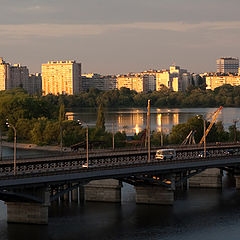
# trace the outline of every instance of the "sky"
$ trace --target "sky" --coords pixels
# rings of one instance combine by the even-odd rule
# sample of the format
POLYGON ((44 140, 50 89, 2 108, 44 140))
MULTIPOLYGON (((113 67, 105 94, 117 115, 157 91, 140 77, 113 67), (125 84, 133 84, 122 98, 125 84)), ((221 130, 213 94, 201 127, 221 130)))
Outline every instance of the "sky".
POLYGON ((216 59, 223 56, 240 57, 239 41, 240 37, 240 0, 234 0, 114 0, 0 0, 0 55, 6 62, 17 63, 28 66, 31 73, 40 72, 42 63, 53 60, 75 60, 82 63, 82 73, 88 73, 93 72, 105 74, 113 74, 143 71, 149 69, 161 69, 168 68, 172 63, 196 73, 216 71, 216 59))

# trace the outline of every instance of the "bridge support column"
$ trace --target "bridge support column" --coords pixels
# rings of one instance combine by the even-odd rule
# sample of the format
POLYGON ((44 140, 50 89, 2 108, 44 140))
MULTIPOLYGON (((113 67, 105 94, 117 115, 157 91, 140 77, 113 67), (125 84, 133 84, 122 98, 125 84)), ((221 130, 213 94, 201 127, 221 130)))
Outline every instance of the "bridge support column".
POLYGON ((173 190, 159 186, 135 186, 136 194, 136 203, 147 204, 153 204, 168 205, 172 205, 174 201, 174 194, 173 190))
POLYGON ((208 169, 199 174, 198 174, 194 176, 189 179, 189 187, 193 187, 212 188, 221 188, 222 186, 222 174, 220 170, 215 168, 211 169, 208 169))
POLYGON ((122 185, 120 181, 112 179, 107 179, 103 180, 98 180, 92 181, 86 185, 85 186, 85 200, 87 201, 91 201, 110 202, 121 202, 121 189, 122 185))
POLYGON ((38 189, 38 197, 41 197, 43 203, 29 202, 18 201, 14 202, 6 202, 7 208, 7 221, 10 223, 18 223, 39 224, 48 224, 48 208, 50 205, 50 193, 44 189, 38 189))
POLYGON ((240 175, 235 175, 236 185, 236 189, 240 189, 240 175))

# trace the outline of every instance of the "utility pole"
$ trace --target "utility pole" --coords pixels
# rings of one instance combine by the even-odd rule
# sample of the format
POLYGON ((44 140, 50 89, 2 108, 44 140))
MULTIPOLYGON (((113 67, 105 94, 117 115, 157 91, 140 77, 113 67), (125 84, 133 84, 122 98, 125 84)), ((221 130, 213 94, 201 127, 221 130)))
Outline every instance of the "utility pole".
POLYGON ((0 128, 0 160, 2 160, 2 132, 0 128))
POLYGON ((149 163, 151 159, 150 158, 150 100, 148 100, 148 104, 147 119, 147 132, 148 146, 148 161, 149 163))
POLYGON ((86 123, 87 128, 86 126, 86 150, 87 164, 87 169, 89 166, 89 156, 88 147, 89 147, 88 140, 89 142, 88 137, 88 126, 86 123))
POLYGON ((11 127, 13 129, 14 133, 14 174, 15 176, 17 172, 16 165, 16 154, 17 140, 17 133, 16 129, 13 125, 8 122, 8 118, 6 123, 7 127, 11 127))
POLYGON ((206 122, 204 118, 201 119, 203 119, 204 131, 204 158, 206 158, 206 122))
POLYGON ((113 151, 115 149, 115 145, 114 132, 114 123, 112 123, 112 145, 113 151))

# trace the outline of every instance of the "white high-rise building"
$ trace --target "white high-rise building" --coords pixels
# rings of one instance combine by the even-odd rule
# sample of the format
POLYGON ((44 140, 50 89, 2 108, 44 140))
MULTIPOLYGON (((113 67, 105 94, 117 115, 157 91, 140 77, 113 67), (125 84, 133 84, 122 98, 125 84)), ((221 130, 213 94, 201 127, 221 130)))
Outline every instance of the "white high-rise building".
POLYGON ((222 57, 219 59, 217 59, 217 72, 220 73, 238 73, 239 64, 239 60, 238 58, 228 57, 222 57))

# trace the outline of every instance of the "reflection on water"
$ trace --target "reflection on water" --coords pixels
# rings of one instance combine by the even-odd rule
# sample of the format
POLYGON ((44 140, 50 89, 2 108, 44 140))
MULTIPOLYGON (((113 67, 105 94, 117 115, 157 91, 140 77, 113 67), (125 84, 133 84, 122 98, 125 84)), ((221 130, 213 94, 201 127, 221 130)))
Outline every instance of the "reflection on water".
MULTIPOLYGON (((128 109, 109 109, 105 110, 105 126, 108 131, 112 131, 112 122, 114 125, 114 131, 125 131, 128 135, 132 135, 141 131, 146 128, 147 120, 147 108, 130 108, 128 109)), ((186 122, 190 118, 197 115, 203 115, 207 117, 205 118, 210 118, 211 114, 215 112, 218 108, 195 108, 197 109, 187 108, 178 109, 174 108, 168 109, 151 108, 151 130, 160 131, 167 133, 171 130, 172 126, 177 124, 186 122)), ((97 113, 95 109, 83 108, 85 109, 80 109, 74 112, 67 112, 68 119, 72 120, 80 119, 85 122, 86 122, 91 126, 95 126, 97 117, 97 113)), ((223 122, 226 129, 233 124, 233 119, 239 118, 240 112, 240 108, 224 108, 218 116, 217 120, 223 122)))

